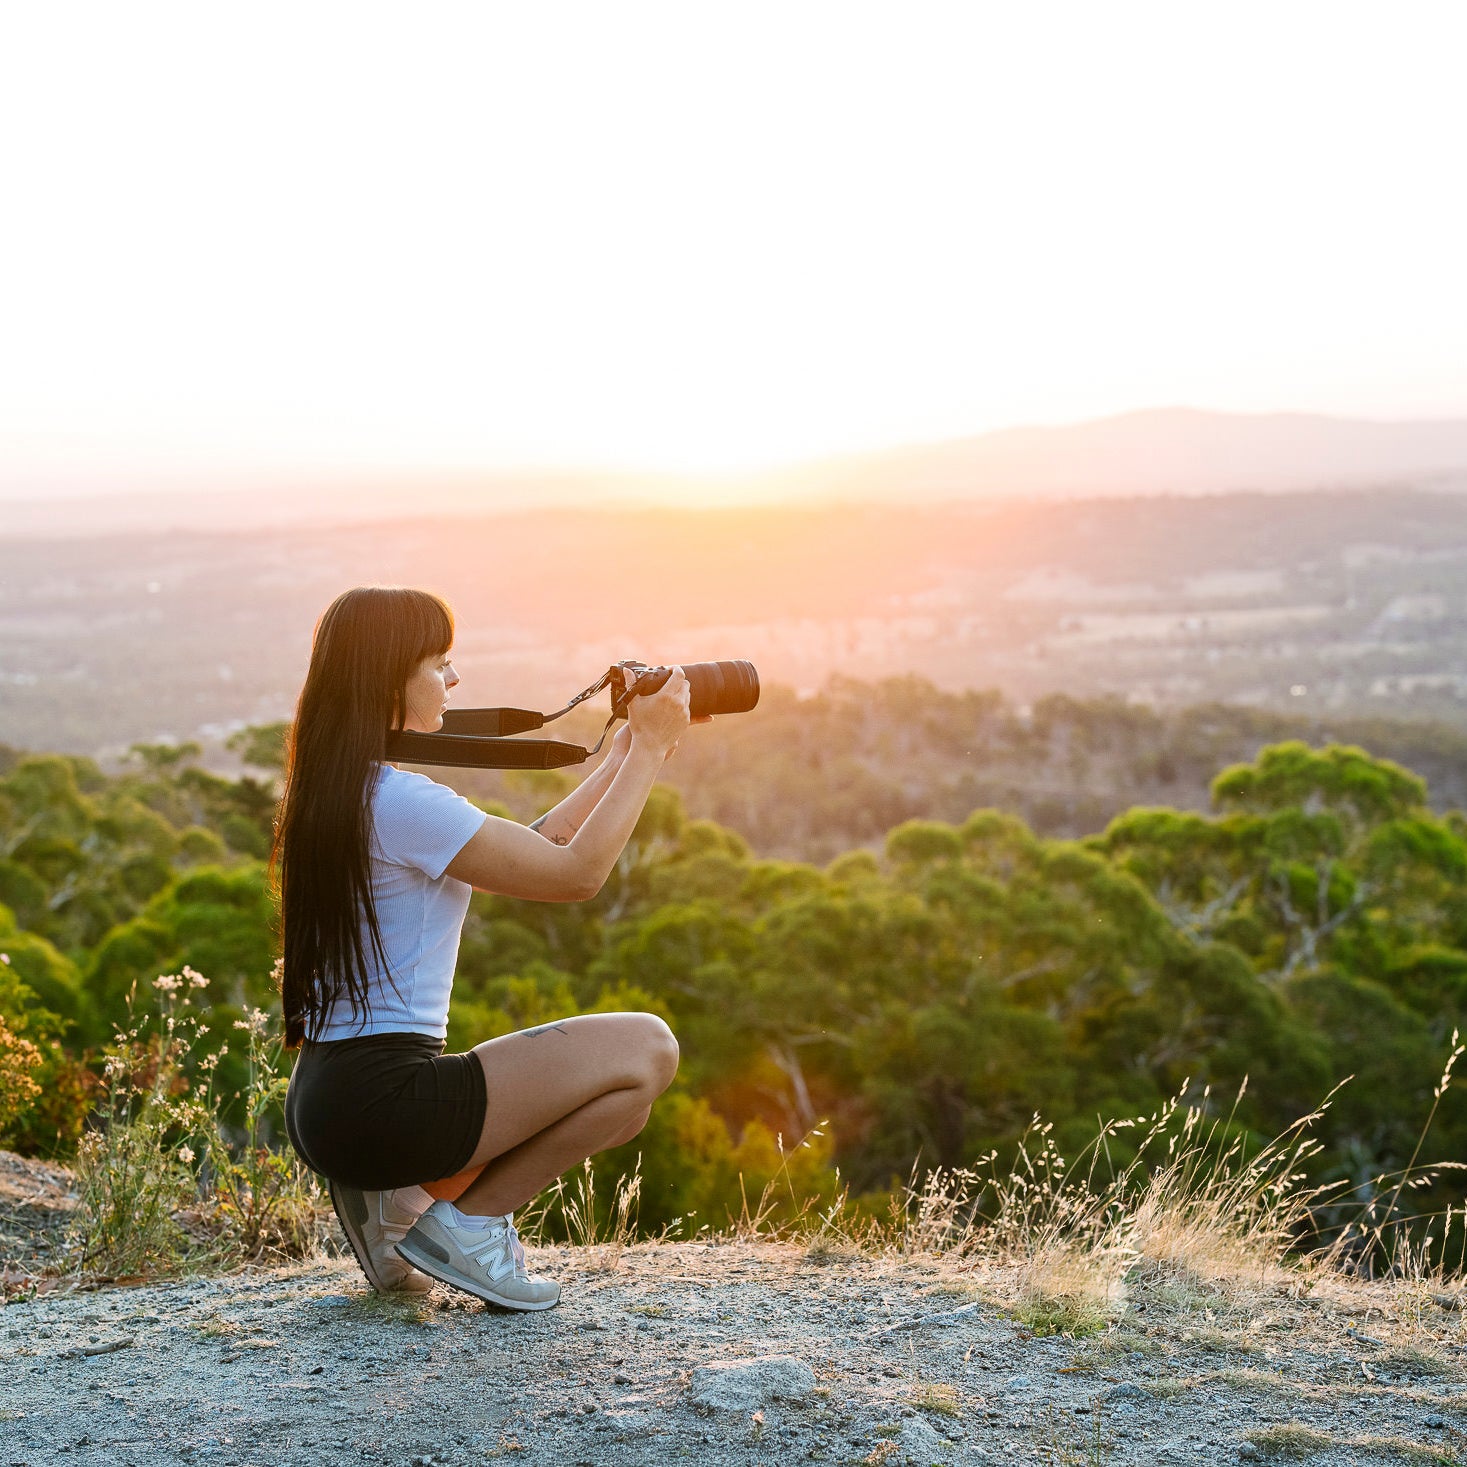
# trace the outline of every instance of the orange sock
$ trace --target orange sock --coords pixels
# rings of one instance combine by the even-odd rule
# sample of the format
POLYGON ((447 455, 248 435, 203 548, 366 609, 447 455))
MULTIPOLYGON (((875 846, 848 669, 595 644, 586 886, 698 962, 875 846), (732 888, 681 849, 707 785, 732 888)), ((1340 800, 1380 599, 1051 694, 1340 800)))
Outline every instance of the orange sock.
POLYGON ((484 1169, 484 1164, 466 1170, 447 1178, 423 1184, 423 1190, 436 1199, 456 1202, 481 1174, 484 1169))

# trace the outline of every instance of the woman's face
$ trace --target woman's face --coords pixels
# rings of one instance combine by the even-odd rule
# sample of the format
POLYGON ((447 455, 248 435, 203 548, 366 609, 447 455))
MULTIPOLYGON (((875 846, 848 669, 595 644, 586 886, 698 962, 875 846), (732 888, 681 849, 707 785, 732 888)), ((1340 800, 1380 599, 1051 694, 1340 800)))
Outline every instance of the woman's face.
POLYGON ((403 726, 405 730, 429 733, 437 731, 441 728, 450 690, 460 681, 451 661, 449 652, 431 655, 421 660, 408 678, 405 692, 406 706, 403 726))

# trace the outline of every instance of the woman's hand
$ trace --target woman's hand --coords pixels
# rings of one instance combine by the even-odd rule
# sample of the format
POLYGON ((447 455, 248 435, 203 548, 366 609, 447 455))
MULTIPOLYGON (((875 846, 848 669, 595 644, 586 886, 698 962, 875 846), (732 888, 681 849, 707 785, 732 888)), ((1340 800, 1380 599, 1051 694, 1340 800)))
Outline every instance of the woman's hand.
POLYGON ((691 689, 681 667, 675 667, 663 686, 654 693, 632 697, 627 704, 631 744, 643 743, 660 752, 664 759, 670 755, 690 723, 689 705, 691 689))
MULTIPOLYGON (((612 773, 619 768, 630 751, 632 740, 632 733, 629 723, 623 722, 617 729, 601 767, 612 773)), ((713 722, 713 715, 701 715, 690 718, 690 725, 704 724, 713 722)), ((666 753, 665 758, 669 759, 677 752, 678 744, 675 743, 666 753)))

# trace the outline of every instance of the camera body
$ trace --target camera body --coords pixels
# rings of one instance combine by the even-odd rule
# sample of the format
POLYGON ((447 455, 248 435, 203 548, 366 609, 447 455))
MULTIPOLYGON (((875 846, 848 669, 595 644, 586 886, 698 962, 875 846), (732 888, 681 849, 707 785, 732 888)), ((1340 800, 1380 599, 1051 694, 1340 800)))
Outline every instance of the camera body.
MULTIPOLYGON (((751 711, 758 703, 760 688, 757 671, 749 660, 725 661, 683 664, 682 670, 690 685, 690 713, 693 718, 751 711)), ((607 675, 612 694, 612 705, 615 716, 624 717, 630 697, 654 693, 664 685, 673 672, 671 667, 650 665, 628 658, 612 666, 607 675)))

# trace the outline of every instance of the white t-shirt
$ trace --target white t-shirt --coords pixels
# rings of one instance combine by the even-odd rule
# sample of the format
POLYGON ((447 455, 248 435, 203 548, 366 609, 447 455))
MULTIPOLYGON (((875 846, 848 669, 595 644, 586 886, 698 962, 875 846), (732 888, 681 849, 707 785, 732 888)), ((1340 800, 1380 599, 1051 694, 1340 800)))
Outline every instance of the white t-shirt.
POLYGON ((364 924, 370 1016, 364 1025, 344 996, 332 1006, 314 1039, 328 1041, 389 1032, 412 1032, 443 1039, 462 926, 472 887, 444 874, 446 867, 477 832, 488 817, 459 794, 422 775, 383 764, 369 792, 372 825, 371 885, 390 982, 376 957, 364 924))

